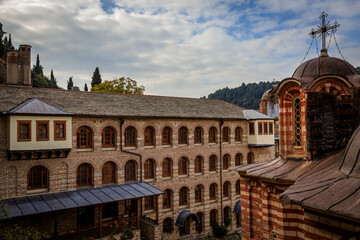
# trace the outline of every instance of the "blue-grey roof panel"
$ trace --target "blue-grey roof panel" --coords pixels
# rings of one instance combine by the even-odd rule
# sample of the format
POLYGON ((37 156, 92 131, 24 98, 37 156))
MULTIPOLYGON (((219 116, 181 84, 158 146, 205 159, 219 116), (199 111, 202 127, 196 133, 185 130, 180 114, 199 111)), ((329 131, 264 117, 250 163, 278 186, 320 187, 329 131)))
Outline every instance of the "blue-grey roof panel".
POLYGON ((101 201, 87 189, 83 189, 76 191, 89 202, 92 204, 99 204, 103 202, 101 201))
POLYGON ((47 212, 51 211, 52 210, 47 203, 43 199, 40 195, 35 195, 33 196, 29 196, 28 198, 29 200, 33 205, 38 212, 38 213, 47 212))
POLYGON ((71 114, 65 112, 46 103, 41 101, 41 100, 35 98, 27 101, 21 104, 15 108, 9 111, 10 114, 37 114, 56 115, 69 115, 71 114))
POLYGON ((66 207, 64 208, 75 208, 79 206, 64 192, 60 192, 58 193, 54 193, 54 194, 59 201, 66 207))
POLYGON ((150 191, 146 188, 145 188, 138 184, 128 184, 128 185, 136 190, 141 193, 145 195, 146 196, 151 196, 155 194, 151 191, 150 191))
POLYGON ((125 199, 118 194, 112 190, 110 190, 112 189, 108 187, 99 188, 101 189, 99 190, 103 192, 115 201, 123 200, 125 199))
POLYGON ((44 200, 50 207, 53 211, 56 210, 60 210, 65 209, 65 206, 52 194, 45 194, 43 195, 42 196, 42 197, 44 200))
POLYGON ((37 212, 37 211, 33 205, 29 200, 27 197, 19 197, 21 198, 16 198, 14 199, 16 203, 20 209, 23 214, 23 215, 27 215, 36 214, 37 212))
POLYGON ((122 196, 125 199, 132 199, 136 197, 130 193, 119 186, 113 186, 112 189, 114 191, 118 194, 122 196))
POLYGON ((71 191, 67 192, 64 192, 79 206, 88 206, 89 204, 89 202, 84 198, 76 191, 71 191))
POLYGON ((15 199, 7 199, 3 201, 3 208, 5 208, 5 211, 8 217, 13 217, 22 216, 23 214, 22 212, 14 200, 15 199))
POLYGON ((120 186, 121 188, 135 196, 136 198, 140 197, 144 197, 144 195, 140 192, 139 192, 133 188, 129 186, 131 185, 128 184, 124 184, 120 186))
POLYGON ((163 194, 164 192, 147 183, 141 182, 143 183, 138 183, 139 185, 147 189, 152 192, 156 195, 163 194))
POLYGON ((98 199, 104 203, 111 202, 115 201, 106 194, 102 191, 101 192, 100 188, 90 188, 88 189, 90 193, 97 197, 98 199))

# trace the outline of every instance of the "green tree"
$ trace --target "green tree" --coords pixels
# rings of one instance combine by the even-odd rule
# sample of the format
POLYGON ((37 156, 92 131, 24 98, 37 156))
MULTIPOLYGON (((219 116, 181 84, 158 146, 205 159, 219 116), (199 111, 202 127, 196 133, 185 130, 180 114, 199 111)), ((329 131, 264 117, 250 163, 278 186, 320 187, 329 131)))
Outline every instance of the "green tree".
POLYGON ((1 22, 0 23, 0 58, 5 59, 6 55, 5 47, 3 38, 6 33, 6 32, 3 31, 3 26, 1 22))
POLYGON ((358 67, 360 66, 356 67, 356 69, 360 74, 360 67, 358 67))
POLYGON ((94 87, 96 85, 100 84, 102 81, 99 69, 97 66, 93 74, 92 79, 91 86, 94 87))
POLYGON ((84 87, 84 91, 88 91, 88 87, 86 83, 85 83, 84 87))
POLYGON ((128 78, 120 77, 122 78, 111 80, 113 81, 106 81, 91 88, 91 91, 98 92, 106 92, 121 93, 134 94, 138 94, 142 95, 145 90, 145 86, 137 86, 137 82, 136 81, 129 78, 128 78))
POLYGON ((67 81, 67 90, 72 90, 73 86, 74 86, 73 81, 73 77, 72 76, 68 78, 70 79, 67 81))
POLYGON ((36 65, 33 65, 33 72, 34 70, 36 74, 44 75, 43 74, 43 68, 40 64, 39 54, 37 54, 36 65))

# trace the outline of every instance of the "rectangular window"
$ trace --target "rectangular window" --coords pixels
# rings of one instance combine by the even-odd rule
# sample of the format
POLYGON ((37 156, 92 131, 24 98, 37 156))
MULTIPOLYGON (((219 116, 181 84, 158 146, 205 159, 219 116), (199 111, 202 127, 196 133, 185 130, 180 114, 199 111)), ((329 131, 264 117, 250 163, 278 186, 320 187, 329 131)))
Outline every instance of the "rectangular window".
POLYGON ((255 134, 254 123, 249 123, 249 133, 250 135, 254 135, 255 134))
POLYGON ((264 122, 264 134, 267 135, 268 133, 268 123, 266 122, 264 122))
POLYGON ((273 123, 269 123, 269 134, 273 134, 273 123))
POLYGON ((36 139, 38 140, 36 141, 45 141, 49 140, 49 121, 36 121, 37 135, 36 139))
POLYGON ((102 219, 116 218, 117 220, 118 212, 118 202, 110 202, 112 203, 107 203, 102 206, 102 219))
POLYGON ((262 126, 262 122, 259 122, 258 125, 258 135, 262 135, 263 133, 262 126))
POLYGON ((18 130, 17 139, 19 141, 31 141, 31 121, 18 121, 17 124, 18 124, 17 129, 18 127, 17 132, 18 130))
POLYGON ((66 121, 54 121, 54 139, 57 140, 65 140, 66 138, 66 121))
POLYGON ((154 197, 152 196, 148 196, 150 197, 145 197, 145 210, 149 210, 154 209, 154 197))

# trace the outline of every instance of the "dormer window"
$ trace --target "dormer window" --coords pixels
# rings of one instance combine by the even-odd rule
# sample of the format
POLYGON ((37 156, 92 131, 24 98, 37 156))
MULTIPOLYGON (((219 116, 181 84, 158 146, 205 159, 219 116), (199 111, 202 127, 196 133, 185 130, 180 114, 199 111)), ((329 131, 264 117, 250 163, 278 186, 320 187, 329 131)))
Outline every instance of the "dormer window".
POLYGON ((18 141, 31 141, 31 121, 18 121, 18 141))
POLYGON ((37 138, 36 136, 37 141, 48 141, 49 139, 49 121, 37 121, 37 129, 37 138))

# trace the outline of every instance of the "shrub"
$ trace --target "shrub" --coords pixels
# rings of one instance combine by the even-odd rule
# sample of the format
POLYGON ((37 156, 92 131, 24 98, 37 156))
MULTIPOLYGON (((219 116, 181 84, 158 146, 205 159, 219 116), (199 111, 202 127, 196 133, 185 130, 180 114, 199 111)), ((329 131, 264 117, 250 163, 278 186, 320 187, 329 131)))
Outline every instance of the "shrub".
POLYGON ((226 228, 227 227, 221 226, 213 226, 213 232, 215 236, 219 238, 223 237, 227 235, 228 231, 226 228))
POLYGON ((226 227, 230 225, 231 223, 231 219, 229 218, 225 218, 224 220, 224 224, 226 227))

